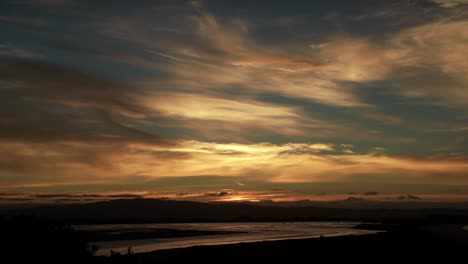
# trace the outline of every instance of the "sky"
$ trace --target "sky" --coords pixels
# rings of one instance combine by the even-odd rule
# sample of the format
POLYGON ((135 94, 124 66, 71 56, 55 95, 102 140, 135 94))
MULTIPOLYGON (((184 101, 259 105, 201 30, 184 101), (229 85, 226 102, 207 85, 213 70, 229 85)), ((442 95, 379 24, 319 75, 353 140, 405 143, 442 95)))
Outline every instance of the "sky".
POLYGON ((78 201, 133 197, 160 197, 206 201, 250 201, 335 200, 353 196, 387 200, 415 197, 422 200, 468 200, 468 0, 253 1, 233 0, 168 1, 4 0, 0 6, 0 202, 37 201, 78 201))

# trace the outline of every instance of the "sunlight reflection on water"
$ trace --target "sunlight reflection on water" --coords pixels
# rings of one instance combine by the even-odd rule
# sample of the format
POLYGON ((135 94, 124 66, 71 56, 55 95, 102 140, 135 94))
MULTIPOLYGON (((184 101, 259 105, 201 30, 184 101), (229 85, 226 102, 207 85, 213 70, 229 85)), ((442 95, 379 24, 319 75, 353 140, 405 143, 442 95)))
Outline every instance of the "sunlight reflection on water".
POLYGON ((270 223, 188 223, 166 224, 127 224, 105 225, 84 225, 74 227, 79 230, 113 230, 118 231, 147 230, 163 228, 187 230, 220 231, 227 231, 244 232, 242 233, 224 234, 189 237, 165 238, 96 242, 90 244, 99 245, 98 255, 106 255, 110 254, 110 250, 117 252, 126 252, 130 245, 135 253, 146 252, 165 249, 180 248, 203 245, 212 245, 231 244, 245 242, 252 242, 282 240, 311 238, 323 236, 333 236, 375 234, 377 231, 353 229, 352 228, 360 223, 352 222, 276 222, 270 223))

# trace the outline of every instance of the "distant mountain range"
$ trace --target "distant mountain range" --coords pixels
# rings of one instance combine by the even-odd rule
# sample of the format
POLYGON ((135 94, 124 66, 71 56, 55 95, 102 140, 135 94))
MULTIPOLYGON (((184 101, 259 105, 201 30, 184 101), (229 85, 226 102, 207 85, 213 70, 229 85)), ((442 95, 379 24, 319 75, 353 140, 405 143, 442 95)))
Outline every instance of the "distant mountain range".
POLYGON ((0 215, 16 215, 20 214, 31 215, 46 219, 63 220, 74 223, 120 223, 143 222, 182 222, 205 221, 266 221, 299 220, 342 220, 365 221, 396 220, 416 220, 441 218, 454 220, 459 219, 468 220, 468 203, 435 203, 431 204, 425 203, 408 203, 404 206, 400 204, 357 199, 349 199, 338 202, 315 202, 311 201, 287 202, 234 203, 206 203, 160 199, 124 199, 83 204, 45 205, 34 207, 12 208, 4 208, 0 211, 0 215))
POLYGON ((438 208, 449 209, 468 209, 468 201, 460 202, 441 202, 425 201, 418 197, 413 195, 405 195, 399 197, 399 200, 392 200, 384 201, 351 196, 343 200, 327 201, 318 201, 308 200, 275 202, 266 200, 266 201, 255 202, 251 204, 263 206, 284 207, 317 207, 351 209, 373 210, 376 209, 396 209, 407 210, 430 209, 438 208))

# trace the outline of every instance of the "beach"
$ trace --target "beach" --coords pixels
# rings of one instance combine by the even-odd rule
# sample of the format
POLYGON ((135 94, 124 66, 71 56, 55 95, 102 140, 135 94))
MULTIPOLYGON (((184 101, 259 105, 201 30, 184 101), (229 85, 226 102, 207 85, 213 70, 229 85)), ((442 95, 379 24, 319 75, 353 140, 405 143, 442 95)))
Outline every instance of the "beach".
POLYGON ((354 228, 363 223, 357 222, 331 222, 248 222, 226 223, 174 223, 164 224, 160 223, 134 224, 88 225, 82 225, 73 227, 85 237, 90 245, 95 245, 100 249, 96 251, 96 255, 110 255, 111 251, 115 253, 126 253, 131 246, 133 253, 141 253, 160 250, 198 246, 220 245, 268 241, 291 240, 324 237, 373 234, 380 231, 371 230, 373 226, 366 228, 354 228))
POLYGON ((387 230, 376 234, 354 236, 324 237, 304 239, 296 239, 209 246, 196 246, 192 247, 166 250, 159 250, 151 252, 110 257, 98 257, 104 264, 117 259, 123 263, 160 263, 196 260, 207 262, 214 262, 251 261, 297 263, 301 262, 340 263, 351 261, 361 263, 404 263, 410 261, 414 261, 418 263, 422 261, 437 261, 441 263, 455 263, 458 257, 463 257, 468 247, 468 232, 463 230, 463 225, 441 225, 400 224, 396 225, 381 225, 381 229, 387 230))

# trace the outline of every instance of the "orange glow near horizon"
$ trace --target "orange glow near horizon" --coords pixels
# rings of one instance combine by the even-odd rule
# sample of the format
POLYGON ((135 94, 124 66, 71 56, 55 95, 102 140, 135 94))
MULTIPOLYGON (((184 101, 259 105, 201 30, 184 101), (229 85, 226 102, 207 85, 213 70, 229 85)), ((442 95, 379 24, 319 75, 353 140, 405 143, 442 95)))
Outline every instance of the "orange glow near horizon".
POLYGON ((0 41, 0 202, 28 203, 40 200, 66 202, 140 197, 233 202, 270 200, 285 201, 308 199, 316 201, 345 200, 350 196, 367 199, 414 200, 456 200, 468 194, 468 4, 466 0, 428 0, 399 3, 375 3, 338 5, 316 1, 302 2, 274 1, 266 8, 255 8, 246 1, 236 1, 236 9, 213 1, 130 1, 104 9, 79 1, 21 1, 19 5, 10 0, 0 12, 0 25, 4 42, 0 41))

